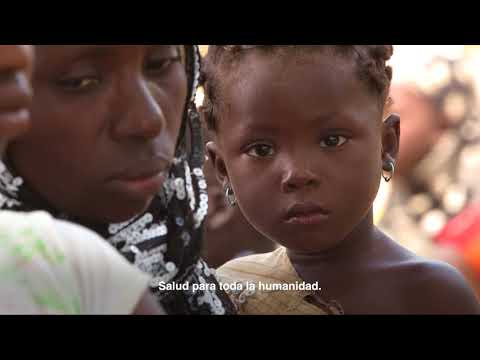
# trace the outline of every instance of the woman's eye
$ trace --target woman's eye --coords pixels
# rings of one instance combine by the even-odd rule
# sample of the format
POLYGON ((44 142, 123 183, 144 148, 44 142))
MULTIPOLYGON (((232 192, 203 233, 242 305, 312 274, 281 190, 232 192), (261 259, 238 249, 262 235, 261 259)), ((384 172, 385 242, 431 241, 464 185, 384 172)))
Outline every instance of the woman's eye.
POLYGON ((265 144, 258 144, 249 148, 247 154, 250 156, 258 158, 263 158, 272 156, 276 153, 275 152, 272 146, 265 144))
POLYGON ((180 56, 176 56, 176 57, 165 58, 154 60, 156 59, 153 59, 147 62, 146 67, 146 71, 147 71, 154 74, 161 74, 166 71, 174 64, 182 60, 180 56))
POLYGON ((320 144, 321 147, 326 148, 334 148, 339 147, 345 144, 348 140, 346 137, 337 135, 330 135, 322 140, 320 144))
POLYGON ((95 77, 89 77, 91 76, 87 77, 83 77, 69 78, 61 80, 59 83, 62 87, 68 90, 73 91, 84 91, 89 90, 99 85, 101 80, 95 77))

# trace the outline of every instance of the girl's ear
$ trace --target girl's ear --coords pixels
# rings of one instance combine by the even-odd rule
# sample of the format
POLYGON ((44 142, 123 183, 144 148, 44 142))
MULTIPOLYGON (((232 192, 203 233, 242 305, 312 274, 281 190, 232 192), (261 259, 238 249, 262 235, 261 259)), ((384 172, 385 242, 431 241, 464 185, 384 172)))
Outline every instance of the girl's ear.
POLYGON ((383 166, 385 170, 389 170, 389 162, 396 162, 398 157, 400 142, 400 116, 396 114, 392 114, 384 121, 382 129, 382 154, 383 166))
POLYGON ((215 171, 217 179, 222 186, 224 187, 228 184, 229 180, 228 174, 222 154, 217 144, 213 141, 208 142, 206 146, 208 155, 211 162, 215 171))

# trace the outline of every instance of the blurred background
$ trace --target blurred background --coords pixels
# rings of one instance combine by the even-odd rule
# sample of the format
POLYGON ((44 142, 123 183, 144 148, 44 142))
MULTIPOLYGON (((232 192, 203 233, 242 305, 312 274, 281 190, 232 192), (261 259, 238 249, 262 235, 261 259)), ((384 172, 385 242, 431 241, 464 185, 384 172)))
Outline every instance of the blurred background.
MULTIPOLYGON (((400 152, 394 179, 388 183, 383 182, 374 207, 376 225, 394 239, 418 255, 447 262, 461 270, 480 296, 480 180, 480 102, 480 45, 394 45, 394 55, 390 63, 394 71, 391 93, 393 104, 389 111, 400 114, 402 122, 400 152)), ((211 165, 207 162, 206 171, 210 189, 210 207, 205 239, 205 258, 215 268, 236 257, 274 250, 274 245, 250 227, 237 208, 231 208, 226 205, 223 190, 216 180, 211 165)), ((200 89, 197 99, 199 107, 203 100, 203 93, 200 89)), ((208 46, 202 44, 201 51, 204 56, 208 50, 208 46)))

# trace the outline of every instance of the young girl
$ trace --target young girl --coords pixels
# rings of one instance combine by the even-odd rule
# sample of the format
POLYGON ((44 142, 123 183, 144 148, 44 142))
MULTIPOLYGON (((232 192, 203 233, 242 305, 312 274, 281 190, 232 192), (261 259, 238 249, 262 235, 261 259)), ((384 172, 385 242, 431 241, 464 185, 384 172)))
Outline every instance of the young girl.
POLYGON ((387 182, 394 175, 399 139, 399 117, 393 114, 387 117, 392 70, 387 64, 394 47, 379 45, 265 46, 241 45, 211 46, 206 59, 205 75, 206 100, 202 112, 216 139, 208 145, 208 151, 231 206, 238 205, 250 223, 260 232, 283 246, 275 252, 238 259, 224 265, 218 273, 225 283, 254 283, 256 288, 245 287, 246 291, 231 293, 242 314, 465 314, 480 313, 480 306, 471 290, 456 269, 442 263, 427 261, 405 250, 373 226, 372 205, 378 190, 382 173, 387 182), (299 284, 288 291, 276 290, 267 284, 299 284), (302 287, 302 282, 312 286, 302 287))

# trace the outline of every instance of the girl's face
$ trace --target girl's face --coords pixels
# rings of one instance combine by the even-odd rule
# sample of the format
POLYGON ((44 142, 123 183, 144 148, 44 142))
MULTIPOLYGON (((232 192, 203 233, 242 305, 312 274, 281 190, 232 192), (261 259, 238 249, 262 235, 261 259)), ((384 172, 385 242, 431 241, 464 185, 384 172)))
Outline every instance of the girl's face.
POLYGON ((58 209, 74 216, 93 222, 118 222, 127 220, 146 209, 163 184, 165 174, 173 158, 187 95, 187 77, 176 46, 164 45, 101 45, 37 46, 33 83, 35 94, 32 107, 32 129, 27 135, 9 149, 9 156, 18 172, 33 189, 39 193, 58 209))
POLYGON ((369 215, 379 187, 383 165, 388 153, 394 157, 398 146, 398 124, 382 125, 382 111, 377 98, 358 77, 356 65, 351 61, 330 55, 316 54, 301 60, 292 56, 281 60, 268 58, 259 53, 250 53, 240 66, 239 80, 230 82, 222 95, 224 101, 219 121, 217 142, 209 144, 210 155, 214 160, 218 175, 223 184, 231 184, 242 212, 253 226, 264 235, 291 249, 299 251, 325 251, 335 246, 363 223, 371 221, 369 215))
POLYGON ((3 156, 6 146, 9 142, 25 132, 30 125, 30 119, 28 109, 30 103, 31 97, 30 77, 33 64, 33 50, 31 45, 0 45, 0 156, 3 156))

